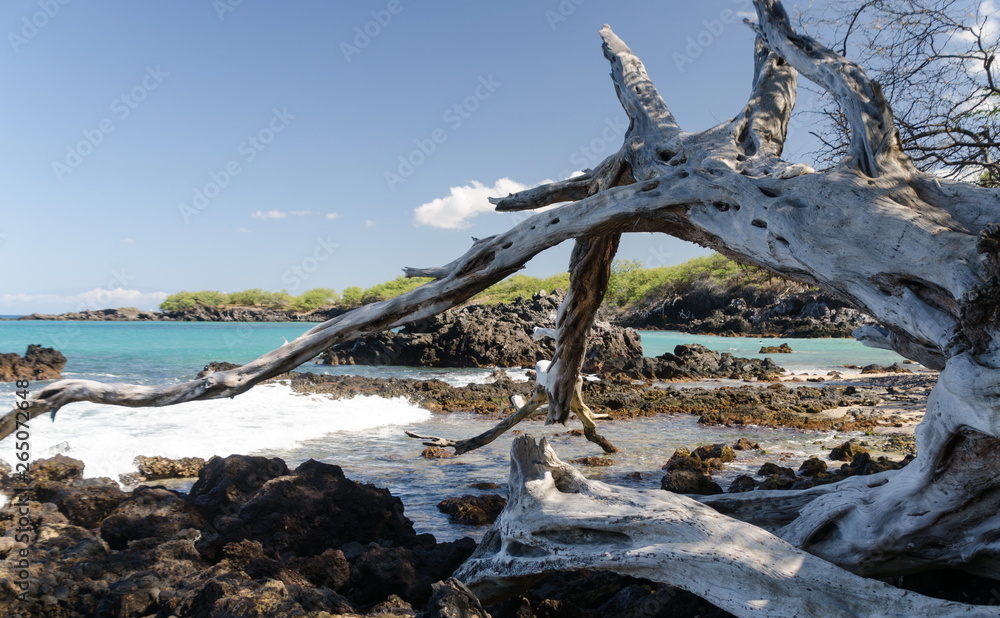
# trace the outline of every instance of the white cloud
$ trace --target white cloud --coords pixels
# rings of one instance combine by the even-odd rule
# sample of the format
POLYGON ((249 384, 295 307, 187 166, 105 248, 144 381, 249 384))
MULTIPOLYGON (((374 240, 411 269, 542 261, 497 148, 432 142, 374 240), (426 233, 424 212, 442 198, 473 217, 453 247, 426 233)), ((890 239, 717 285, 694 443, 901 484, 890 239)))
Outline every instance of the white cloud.
POLYGON ((251 214, 251 218, 260 220, 275 219, 283 219, 287 217, 288 213, 284 211, 276 210, 265 211, 257 210, 251 214))
POLYGON ((483 213, 494 211, 494 206, 488 202, 488 197, 499 197, 525 190, 529 186, 507 178, 501 178, 492 186, 485 186, 481 182, 473 180, 470 184, 451 188, 448 197, 435 199, 416 208, 414 212, 414 224, 420 226, 428 226, 447 229, 459 229, 469 227, 469 219, 483 213))
POLYGON ((333 220, 336 219, 340 218, 340 214, 336 212, 330 212, 325 215, 327 219, 333 220))
POLYGON ((294 211, 291 211, 288 213, 294 216, 304 216, 312 214, 312 211, 308 210, 298 210, 294 211))
POLYGON ((0 313, 13 315, 33 313, 59 313, 129 306, 147 310, 155 309, 169 295, 164 292, 144 292, 119 287, 114 289, 96 288, 75 294, 66 295, 52 294, 31 294, 21 293, 0 295, 0 313))
POLYGON ((234 230, 238 233, 252 233, 250 232, 252 231, 247 228, 243 227, 239 227, 234 230))
POLYGON ((130 238, 125 238, 121 240, 121 244, 124 246, 131 246, 135 244, 135 243, 134 239, 130 238))
POLYGON ((368 228, 372 227, 376 225, 375 221, 369 219, 364 222, 365 227, 368 228))

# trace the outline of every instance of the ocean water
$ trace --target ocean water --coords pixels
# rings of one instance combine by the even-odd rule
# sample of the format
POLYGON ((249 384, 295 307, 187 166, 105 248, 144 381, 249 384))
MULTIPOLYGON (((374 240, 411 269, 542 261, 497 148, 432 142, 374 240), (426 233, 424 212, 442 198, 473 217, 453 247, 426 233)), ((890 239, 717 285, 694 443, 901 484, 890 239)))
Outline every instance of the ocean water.
MULTIPOLYGON (((402 499, 419 532, 431 532, 442 539, 481 534, 484 530, 453 525, 435 507, 444 498, 476 492, 466 485, 479 481, 506 482, 510 437, 458 458, 431 461, 418 456, 424 446, 404 435, 404 431, 458 438, 479 434, 496 422, 467 414, 432 414, 404 400, 369 396, 343 400, 293 393, 288 384, 264 384, 234 399, 193 402, 165 408, 127 408, 88 403, 64 406, 53 423, 46 415, 30 422, 31 459, 63 453, 86 462, 85 476, 117 478, 136 469, 132 461, 138 455, 178 457, 247 454, 283 457, 291 468, 311 458, 342 466, 350 478, 388 488, 402 499)), ((247 362, 308 330, 313 324, 267 323, 201 323, 0 321, 0 352, 23 352, 29 343, 57 348, 69 358, 63 377, 146 384, 174 383, 191 379, 209 361, 247 362)), ((796 460, 828 450, 840 436, 791 430, 733 429, 699 426, 695 417, 682 415, 603 423, 600 431, 623 452, 613 456, 615 467, 586 469, 584 473, 611 482, 647 487, 659 487, 660 468, 677 447, 735 440, 743 435, 759 442, 768 454, 746 453, 717 479, 724 487, 736 476, 782 456, 796 460)), ((793 371, 832 369, 844 364, 892 363, 901 358, 848 340, 767 339, 768 346, 787 341, 796 353, 775 356, 776 362, 793 371)), ((435 378, 457 385, 485 381, 491 370, 344 366, 334 367, 306 363, 299 370, 360 375, 435 378)), ((681 343, 698 343, 742 356, 755 356, 761 340, 697 336, 666 332, 642 332, 646 355, 657 355, 681 343)), ((531 422, 518 427, 530 434, 549 437, 562 460, 602 453, 594 445, 566 433, 567 428, 531 422)), ((9 409, 15 399, 13 383, 0 385, 0 406, 9 409)), ((0 459, 14 463, 14 436, 0 441, 0 459)), ((31 383, 32 391, 44 383, 31 383)), ((513 371, 515 380, 525 374, 513 371)))

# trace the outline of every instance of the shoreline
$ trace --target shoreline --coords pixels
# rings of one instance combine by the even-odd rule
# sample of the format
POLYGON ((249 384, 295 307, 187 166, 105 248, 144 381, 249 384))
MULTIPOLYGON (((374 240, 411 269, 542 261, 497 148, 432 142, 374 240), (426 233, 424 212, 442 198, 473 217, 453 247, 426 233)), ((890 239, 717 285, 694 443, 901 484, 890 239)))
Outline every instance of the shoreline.
MULTIPOLYGON (((239 455, 211 459, 185 480, 145 479, 123 492, 111 479, 85 478, 86 469, 60 454, 39 466, 31 484, 17 487, 2 475, 3 493, 13 500, 0 509, 0 534, 11 525, 18 504, 28 503, 38 535, 24 544, 0 543, 0 558, 24 547, 32 554, 30 572, 42 591, 66 589, 60 596, 42 592, 31 597, 40 608, 76 607, 83 613, 114 603, 143 603, 139 616, 167 608, 174 613, 192 611, 197 603, 283 602, 349 616, 376 615, 391 603, 400 608, 421 608, 446 587, 439 585, 472 551, 481 536, 505 499, 504 479, 487 476, 466 457, 418 457, 422 444, 412 441, 412 459, 400 461, 391 456, 385 464, 403 473, 438 476, 433 494, 380 489, 388 485, 348 470, 337 447, 321 462, 308 460, 291 471, 291 460, 239 455), (336 512, 345 499, 359 504, 355 487, 366 488, 364 501, 374 501, 363 526, 338 522, 335 528, 353 530, 351 536, 329 535, 319 542, 307 521, 336 512), (454 535, 429 534, 416 505, 443 499, 475 525, 453 523, 454 535), (406 522, 380 528, 375 537, 364 536, 368 519, 389 509, 406 522), (447 473, 463 479, 460 485, 447 480, 447 473), (91 571, 81 570, 81 560, 96 566, 91 571), (489 506, 493 515, 478 515, 489 506)), ((916 405, 937 378, 929 374, 884 374, 827 382, 792 382, 802 374, 771 382, 719 381, 714 389, 697 382, 587 383, 585 396, 612 416, 604 426, 645 426, 650 417, 695 415, 748 404, 787 410, 771 420, 820 419, 829 427, 848 420, 870 428, 886 426, 908 405, 916 405), (826 405, 845 401, 849 404, 811 412, 794 409, 818 401, 826 405), (668 412, 688 401, 703 408, 668 412), (653 404, 645 410, 632 404, 639 401, 653 404)), ((706 469, 725 491, 800 489, 832 479, 831 475, 869 474, 899 462, 907 443, 897 441, 890 461, 877 459, 895 436, 829 431, 811 450, 829 453, 854 436, 850 461, 820 455, 807 458, 787 452, 754 450, 755 426, 735 424, 724 443, 684 448, 659 450, 654 472, 632 472, 634 464, 595 455, 568 460, 590 478, 653 490, 706 469), (725 459, 739 443, 743 443, 734 460, 725 459), (697 459, 712 456, 716 450, 722 459, 697 459), (815 459, 824 460, 817 473, 815 459)), ((484 429, 509 411, 508 395, 532 389, 532 383, 499 376, 491 383, 454 387, 440 381, 290 373, 271 380, 289 384, 293 393, 348 397, 372 393, 384 397, 406 396, 435 416, 475 418, 484 429)), ((645 590, 640 598, 658 594, 701 615, 725 616, 698 599, 651 582, 600 573, 552 575, 527 592, 537 601, 575 598, 558 592, 567 581, 608 591, 611 600, 619 589, 645 590)), ((561 452, 571 452, 569 444, 588 445, 572 423, 550 438, 561 452)), ((746 410, 742 422, 759 419, 746 410)))

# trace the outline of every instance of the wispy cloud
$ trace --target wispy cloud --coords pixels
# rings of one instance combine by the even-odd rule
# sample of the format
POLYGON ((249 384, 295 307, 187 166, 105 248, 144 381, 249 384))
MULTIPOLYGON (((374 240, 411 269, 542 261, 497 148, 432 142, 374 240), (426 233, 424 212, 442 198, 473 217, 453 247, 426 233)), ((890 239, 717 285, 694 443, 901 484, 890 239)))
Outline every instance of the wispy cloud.
POLYGON ((251 218, 260 220, 277 219, 283 219, 287 217, 288 213, 284 211, 276 210, 264 211, 258 210, 250 214, 251 218))
POLYGON ((328 212, 330 213, 326 213, 325 217, 328 219, 332 220, 340 218, 340 214, 336 212, 328 212))
POLYGON ((128 238, 124 238, 120 241, 121 245, 126 246, 131 246, 135 244, 135 240, 129 237, 128 238))
POLYGON ((250 214, 251 218, 260 220, 277 219, 284 219, 290 216, 307 216, 312 214, 312 210, 298 210, 286 211, 274 209, 266 211, 258 210, 250 214))
POLYGON ((364 223, 365 227, 368 228, 372 227, 376 225, 376 221, 368 219, 364 223))

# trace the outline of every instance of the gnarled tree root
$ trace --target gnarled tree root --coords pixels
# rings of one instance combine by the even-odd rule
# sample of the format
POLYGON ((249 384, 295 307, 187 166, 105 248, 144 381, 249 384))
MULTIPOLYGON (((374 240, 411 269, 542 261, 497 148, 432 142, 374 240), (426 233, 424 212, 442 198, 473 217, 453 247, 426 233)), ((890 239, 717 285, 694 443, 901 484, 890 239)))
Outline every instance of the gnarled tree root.
POLYGON ((512 442, 508 504, 471 558, 456 573, 486 604, 515 593, 539 574, 562 570, 600 570, 646 578, 685 589, 738 616, 989 616, 1000 615, 1000 608, 966 605, 927 597, 855 575, 793 546, 762 529, 731 518, 689 498, 661 490, 625 489, 586 479, 581 473, 560 460, 544 440, 522 435, 512 442))

